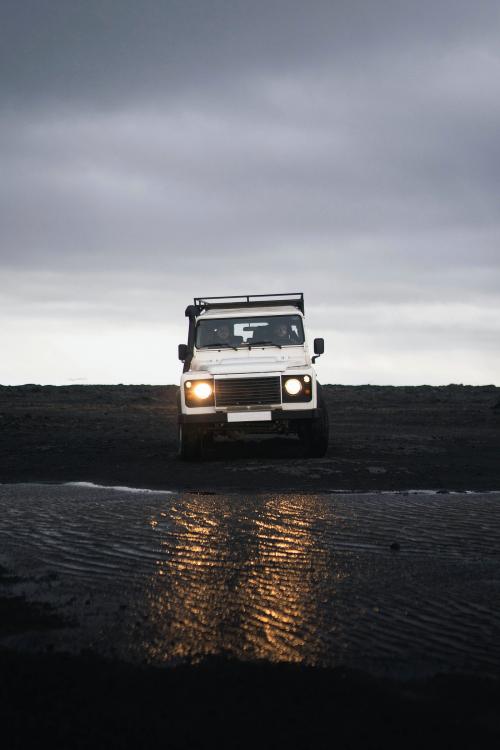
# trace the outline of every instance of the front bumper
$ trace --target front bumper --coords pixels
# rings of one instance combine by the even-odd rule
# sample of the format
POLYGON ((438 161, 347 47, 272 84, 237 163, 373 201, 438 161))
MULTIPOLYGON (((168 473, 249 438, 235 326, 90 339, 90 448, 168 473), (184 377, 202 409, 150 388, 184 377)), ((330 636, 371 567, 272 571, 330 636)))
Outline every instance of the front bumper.
MULTIPOLYGON (((178 414, 178 422, 184 424, 218 424, 222 425, 228 423, 228 412, 217 412, 215 413, 193 414, 178 414)), ((316 409, 296 410, 286 410, 279 409, 275 410, 271 410, 271 422, 280 422, 294 420, 310 420, 319 418, 320 414, 320 410, 316 409)), ((238 422, 231 422, 230 424, 232 429, 238 429, 238 422)), ((251 424, 260 424, 256 421, 251 424)))

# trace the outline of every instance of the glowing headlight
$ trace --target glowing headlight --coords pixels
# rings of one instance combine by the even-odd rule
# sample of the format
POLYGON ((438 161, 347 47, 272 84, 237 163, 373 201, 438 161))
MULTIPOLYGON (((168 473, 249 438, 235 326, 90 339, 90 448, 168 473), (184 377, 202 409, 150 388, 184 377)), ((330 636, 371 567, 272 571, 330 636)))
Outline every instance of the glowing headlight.
POLYGON ((284 385, 285 389, 289 395, 293 396, 298 394, 302 389, 302 383, 296 378, 290 378, 285 381, 284 385))
POLYGON ((205 382, 199 382, 193 386, 193 390, 194 394, 198 399, 203 400, 209 398, 212 394, 212 387, 209 383, 205 382))

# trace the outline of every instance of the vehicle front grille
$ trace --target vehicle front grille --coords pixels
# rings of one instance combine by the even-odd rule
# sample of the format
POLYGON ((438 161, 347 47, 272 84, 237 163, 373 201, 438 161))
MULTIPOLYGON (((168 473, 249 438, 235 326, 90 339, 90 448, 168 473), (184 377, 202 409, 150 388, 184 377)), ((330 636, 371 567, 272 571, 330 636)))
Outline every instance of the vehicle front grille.
POLYGON ((264 404, 277 404, 281 403, 281 386, 280 377, 271 377, 237 378, 215 380, 215 406, 258 406, 264 404))

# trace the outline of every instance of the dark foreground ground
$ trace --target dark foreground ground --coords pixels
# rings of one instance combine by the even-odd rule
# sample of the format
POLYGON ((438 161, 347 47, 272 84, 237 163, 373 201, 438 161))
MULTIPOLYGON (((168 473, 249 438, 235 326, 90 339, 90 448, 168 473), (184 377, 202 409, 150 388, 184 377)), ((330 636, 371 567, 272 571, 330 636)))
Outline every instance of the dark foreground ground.
MULTIPOLYGON (((14 652, 0 648, 0 739, 3 750, 37 747, 61 748, 209 748, 389 748, 399 749, 444 748, 475 750, 500 746, 500 682, 493 678, 441 675, 420 681, 398 682, 343 668, 328 669, 264 662, 244 663, 224 657, 212 657, 199 664, 168 668, 142 667, 100 658, 90 652, 74 656, 56 653, 35 654, 14 652)), ((22 631, 34 632, 68 626, 46 607, 30 604, 19 597, 0 601, 0 637, 22 631)), ((11 580, 8 571, 0 568, 0 588, 11 580)))
POLYGON ((296 440, 276 439, 257 442, 219 444, 205 462, 185 465, 176 456, 176 386, 78 386, 60 387, 28 385, 20 387, 0 387, 0 481, 85 481, 141 487, 211 491, 226 489, 317 491, 337 489, 360 490, 431 489, 483 490, 500 489, 500 388, 463 386, 429 387, 324 386, 331 424, 330 448, 325 459, 303 460, 296 440))
POLYGON ((340 669, 330 670, 306 668, 294 665, 246 664, 215 658, 201 665, 161 670, 101 661, 91 656, 76 658, 61 656, 21 656, 0 652, 0 714, 2 721, 2 747, 12 748, 40 747, 45 739, 51 748, 219 748, 471 748, 496 748, 500 737, 498 713, 500 690, 494 681, 437 677, 425 683, 400 685, 340 669))
MULTIPOLYGON (((52 748, 254 747, 297 748, 490 748, 500 746, 500 687, 498 677, 439 674, 421 681, 396 681, 342 668, 330 669, 264 662, 244 663, 220 656, 198 664, 165 669, 137 666, 101 659, 91 652, 73 656, 55 653, 33 654, 0 649, 0 746, 7 749, 40 746, 45 742, 52 748)), ((332 426, 330 448, 326 459, 304 461, 296 444, 286 441, 219 445, 205 463, 184 465, 176 458, 175 387, 120 386, 110 387, 0 387, 0 483, 77 481, 208 492, 224 490, 318 492, 337 489, 378 490, 433 488, 443 490, 500 490, 500 388, 455 386, 407 388, 326 386, 325 391, 332 426)), ((0 568, 0 637, 27 632, 33 634, 72 623, 60 621, 56 611, 12 594, 15 572, 0 568)))

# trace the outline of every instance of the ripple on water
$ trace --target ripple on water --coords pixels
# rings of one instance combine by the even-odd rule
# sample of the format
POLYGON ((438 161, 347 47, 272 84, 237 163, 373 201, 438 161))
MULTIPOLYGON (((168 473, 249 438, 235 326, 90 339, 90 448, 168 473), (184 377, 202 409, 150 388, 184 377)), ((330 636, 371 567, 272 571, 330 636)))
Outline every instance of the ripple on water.
POLYGON ((124 657, 161 663, 223 652, 243 658, 261 658, 321 664, 404 668, 416 671, 433 668, 494 672, 500 667, 500 616, 496 604, 500 590, 500 494, 470 495, 403 494, 261 495, 202 495, 132 492, 92 486, 5 485, 0 487, 0 546, 3 560, 26 576, 57 572, 57 583, 48 583, 42 595, 60 604, 70 599, 82 626, 70 636, 104 651, 112 645, 124 657), (394 540, 400 545, 397 553, 389 548, 394 540))

